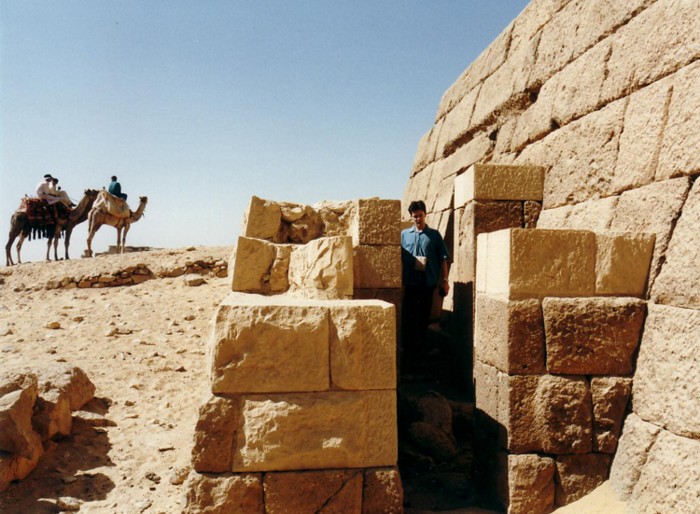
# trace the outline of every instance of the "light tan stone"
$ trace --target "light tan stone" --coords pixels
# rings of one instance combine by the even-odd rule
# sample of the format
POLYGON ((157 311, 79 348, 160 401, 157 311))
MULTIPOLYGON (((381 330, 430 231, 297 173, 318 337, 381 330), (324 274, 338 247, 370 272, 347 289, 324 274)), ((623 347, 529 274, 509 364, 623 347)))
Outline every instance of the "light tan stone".
POLYGON ((644 297, 654 245, 655 234, 596 234, 597 251, 596 260, 596 295, 610 295, 644 297))
POLYGON ((700 505, 700 441, 678 436, 666 430, 661 430, 642 469, 641 474, 628 503, 629 512, 649 513, 697 512, 700 505))
POLYGON ((185 501, 184 514, 264 514, 262 475, 258 474, 202 474, 192 471, 183 486, 185 493, 185 501))
POLYGON ((674 80, 673 93, 668 114, 668 120, 665 127, 656 176, 656 180, 682 175, 696 174, 700 169, 700 159, 696 152, 687 150, 700 147, 700 123, 698 114, 700 106, 700 66, 697 62, 678 72, 674 80))
POLYGON ((435 160, 437 141, 442 124, 442 121, 438 121, 420 140, 414 158, 411 174, 413 176, 435 160))
MULTIPOLYGON (((489 234, 487 233, 477 235, 476 256, 475 285, 476 292, 481 293, 487 293, 488 286, 487 281, 487 273, 489 265, 489 255, 488 248, 489 234)), ((457 261, 461 263, 461 259, 457 261)))
POLYGON ((260 395, 244 395, 241 400, 241 415, 237 427, 237 439, 234 451, 233 471, 271 471, 363 467, 394 466, 397 458, 396 409, 395 391, 373 391, 333 392, 260 395))
POLYGON ((279 204, 253 196, 244 214, 243 225, 241 231, 241 235, 245 237, 275 241, 281 225, 281 209, 279 204))
POLYGON ((544 168, 533 166, 521 166, 482 164, 474 164, 463 173, 455 178, 455 205, 459 207, 464 206, 471 200, 541 200, 544 180, 544 168))
POLYGON ((401 205, 399 200, 387 200, 373 198, 356 200, 355 221, 352 231, 353 245, 400 245, 400 231, 401 205))
POLYGON ((237 400, 221 397, 212 396, 199 407, 199 414, 195 428, 191 462, 194 470, 198 472, 226 472, 232 470, 232 452, 239 407, 237 400))
POLYGON ((511 374, 541 374, 545 372, 545 346, 541 306, 538 300, 525 300, 517 301, 477 294, 474 345, 475 358, 504 372, 511 374))
POLYGON ((318 202, 312 206, 320 215, 323 225, 323 236, 330 237, 350 235, 351 231, 351 227, 356 218, 356 211, 357 201, 324 201, 318 202))
POLYGON ((32 373, 10 372, 6 371, 0 375, 0 450, 17 455, 31 460, 36 445, 41 445, 41 439, 32 426, 32 410, 38 394, 37 377, 32 373))
POLYGON ((283 243, 306 244, 315 239, 320 238, 323 234, 323 221, 321 215, 312 207, 307 205, 285 202, 280 202, 281 216, 281 222, 280 229, 276 237, 273 241, 279 243, 283 243))
POLYGON ((269 293, 270 274, 276 255, 276 245, 262 239, 243 237, 239 237, 230 265, 231 287, 233 291, 256 293, 269 293))
POLYGON ((507 508, 508 514, 546 513, 551 511, 554 505, 555 491, 554 475, 555 471, 555 460, 549 457, 532 454, 502 456, 498 462, 503 466, 499 471, 499 496, 501 501, 507 508))
POLYGON ((493 151, 495 144, 489 137, 489 133, 479 132, 470 137, 469 141, 456 148, 454 152, 444 158, 442 162, 444 167, 444 176, 448 178, 465 171, 471 165, 488 160, 493 151))
POLYGON ((402 514, 404 510, 403 507, 403 489, 401 479, 398 468, 394 467, 392 468, 378 468, 368 469, 364 470, 363 499, 362 514, 369 514, 382 513, 389 514, 402 514))
POLYGON ((700 4, 691 0, 662 0, 656 2, 625 25, 613 36, 613 51, 608 61, 608 74, 603 89, 603 100, 618 98, 625 93, 651 83, 700 57, 700 4))
POLYGON ((652 297, 655 302, 689 308, 700 309, 700 267, 697 260, 700 255, 700 234, 698 230, 698 220, 700 220, 700 181, 696 180, 688 197, 676 225, 665 255, 665 261, 652 291, 652 297))
POLYGON ((669 242, 674 221, 678 218, 691 186, 689 178, 678 178, 654 183, 623 193, 620 197, 610 228, 612 232, 652 233, 656 235, 649 280, 651 286, 660 269, 662 258, 666 251, 669 242))
POLYGON ((627 501, 630 497, 649 455, 649 450, 655 442, 657 436, 661 429, 656 425, 646 422, 634 413, 630 413, 625 419, 617 450, 610 470, 610 483, 613 490, 621 500, 627 501))
POLYGON ((361 470, 325 470, 315 471, 267 473, 264 478, 265 514, 305 514, 309 513, 328 514, 362 514, 363 474, 361 470))
POLYGON ((477 281, 477 290, 514 299, 531 297, 540 298, 547 296, 588 296, 593 294, 595 286, 595 236, 592 232, 578 231, 507 229, 488 234, 485 276, 486 286, 481 288, 477 281))
MULTIPOLYGON (((499 422, 499 376, 498 371, 495 367, 485 364, 478 360, 474 361, 473 377, 475 394, 475 408, 481 412, 492 422, 499 422)), ((493 425, 494 423, 488 423, 493 425)))
POLYGON ((412 201, 424 199, 428 191, 429 186, 432 182, 433 171, 435 167, 435 163, 431 163, 418 173, 408 180, 402 199, 401 209, 402 215, 408 217, 408 207, 412 201))
POLYGON ((543 209, 540 214, 537 224, 537 229, 569 229, 568 218, 571 214, 573 207, 572 205, 564 205, 564 206, 548 209, 543 209))
POLYGON ((624 129, 620 137, 620 148, 612 183, 612 189, 616 193, 646 185, 654 181, 664 127, 666 112, 670 98, 672 81, 666 78, 636 92, 631 95, 624 117, 624 129))
POLYGON ((353 250, 351 237, 347 236, 316 239, 302 246, 296 246, 291 254, 288 274, 290 287, 289 292, 303 297, 325 299, 338 299, 351 298, 353 290, 353 250))
POLYGON ((506 432, 506 447, 513 453, 543 452, 556 455, 589 453, 592 448, 592 408, 590 394, 586 379, 548 375, 536 376, 512 376, 502 375, 499 384, 499 419, 506 432))
POLYGON ((32 423, 34 429, 40 436, 42 441, 47 441, 50 439, 64 437, 70 435, 72 427, 72 414, 68 396, 63 392, 55 389, 46 392, 37 397, 33 410, 32 423))
POLYGON ((396 288, 401 287, 401 277, 402 273, 401 262, 401 247, 397 245, 387 245, 377 246, 361 245, 353 248, 353 287, 362 288, 396 288))
POLYGON ((456 147, 460 146, 459 141, 467 134, 471 124, 470 123, 475 104, 478 98, 479 88, 475 88, 463 96, 455 106, 445 115, 438 140, 437 144, 436 153, 436 157, 443 157, 453 153, 456 147))
POLYGON ((290 391, 316 391, 327 390, 329 386, 329 327, 327 306, 319 301, 230 293, 218 308, 213 335, 210 339, 208 350, 208 366, 210 370, 212 389, 214 393, 269 392, 290 391))
POLYGON ((576 230, 590 230, 596 232, 603 232, 608 230, 613 217, 615 207, 618 201, 618 197, 607 197, 609 198, 596 199, 583 202, 574 205, 567 219, 567 225, 565 228, 576 230))
POLYGON ((627 375, 633 372, 633 357, 639 344, 645 311, 646 302, 633 298, 545 298, 542 303, 546 344, 547 369, 550 373, 561 374, 592 375, 627 375))
POLYGON ((593 406, 593 451, 601 453, 614 454, 616 449, 624 415, 631 391, 631 379, 620 377, 592 377, 590 386, 593 406))
POLYGON ((393 305, 384 302, 372 300, 363 300, 344 305, 330 305, 330 372, 331 388, 349 390, 382 389, 396 389, 396 334, 395 309, 393 305))
POLYGON ((566 505, 584 496, 592 491, 607 479, 612 455, 591 453, 583 455, 565 455, 556 457, 556 497, 555 501, 557 505, 566 505))
POLYGON ((700 347, 697 343, 700 333, 700 311, 692 309, 684 309, 650 303, 648 315, 637 361, 637 367, 633 387, 634 411, 645 420, 655 423, 679 435, 696 438, 700 438, 700 359, 700 347))

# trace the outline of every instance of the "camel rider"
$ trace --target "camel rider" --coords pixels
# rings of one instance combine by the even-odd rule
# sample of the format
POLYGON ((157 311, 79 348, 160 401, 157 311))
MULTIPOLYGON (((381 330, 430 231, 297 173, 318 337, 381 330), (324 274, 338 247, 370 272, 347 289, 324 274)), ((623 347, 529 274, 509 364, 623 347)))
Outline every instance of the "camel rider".
POLYGON ((67 207, 71 208, 75 206, 75 205, 71 200, 66 192, 62 190, 61 186, 58 186, 59 179, 53 176, 52 181, 54 193, 59 199, 59 201, 67 207))
POLYGON ((121 186, 117 179, 116 175, 111 177, 111 182, 108 188, 108 192, 113 195, 122 199, 125 201, 127 200, 127 194, 121 193, 121 186))
POLYGON ((53 178, 50 174, 46 174, 43 181, 38 184, 36 190, 37 197, 41 199, 46 201, 48 205, 52 205, 61 200, 55 193, 53 186, 53 178))

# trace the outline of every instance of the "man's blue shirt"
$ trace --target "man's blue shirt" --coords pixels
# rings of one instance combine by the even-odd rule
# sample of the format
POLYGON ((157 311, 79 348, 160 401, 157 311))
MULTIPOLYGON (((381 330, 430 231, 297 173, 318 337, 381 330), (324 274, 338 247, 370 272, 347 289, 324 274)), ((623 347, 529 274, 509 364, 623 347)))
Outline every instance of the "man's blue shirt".
POLYGON ((441 262, 449 259, 449 254, 443 239, 439 232, 427 226, 420 233, 415 226, 402 231, 401 237, 403 272, 403 286, 422 286, 436 288, 440 274, 441 262), (423 256, 427 258, 425 271, 415 271, 415 256, 423 256))

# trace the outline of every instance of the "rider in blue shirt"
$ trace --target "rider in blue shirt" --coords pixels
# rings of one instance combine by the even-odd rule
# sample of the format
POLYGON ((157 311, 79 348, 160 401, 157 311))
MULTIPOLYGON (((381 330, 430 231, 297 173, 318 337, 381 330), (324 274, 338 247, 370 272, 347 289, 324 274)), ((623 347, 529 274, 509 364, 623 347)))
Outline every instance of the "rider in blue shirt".
POLYGON ((121 186, 117 179, 116 175, 111 177, 111 182, 108 188, 108 192, 113 195, 121 198, 126 201, 128 195, 121 192, 121 186))

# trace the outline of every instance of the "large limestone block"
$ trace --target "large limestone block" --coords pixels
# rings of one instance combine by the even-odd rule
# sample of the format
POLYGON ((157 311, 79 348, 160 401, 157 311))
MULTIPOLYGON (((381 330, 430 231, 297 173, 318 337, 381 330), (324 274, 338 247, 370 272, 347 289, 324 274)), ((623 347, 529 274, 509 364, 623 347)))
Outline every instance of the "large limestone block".
POLYGON ((258 474, 202 474, 192 471, 189 475, 183 487, 185 491, 185 501, 184 514, 264 514, 262 475, 258 474))
POLYGON ((612 455, 591 453, 583 455, 565 455, 556 457, 556 505, 566 505, 584 496, 592 491, 607 479, 612 455))
POLYGON ((614 232, 647 233, 654 233, 656 237, 651 269, 649 275, 651 285, 658 273, 671 236, 672 229, 681 212, 682 207, 686 199, 691 183, 688 178, 678 178, 650 184, 624 193, 620 196, 610 228, 614 232))
POLYGON ((330 392, 265 395, 244 395, 241 400, 241 415, 238 421, 233 471, 271 471, 363 467, 394 466, 397 459, 396 400, 394 390, 374 391, 330 392))
POLYGON ((536 166, 524 166, 481 164, 474 164, 463 173, 455 178, 455 207, 463 207, 471 200, 493 201, 498 200, 542 200, 542 195, 544 179, 544 168, 536 166))
POLYGON ((332 303, 329 308, 330 314, 330 380, 332 389, 356 390, 377 389, 396 389, 396 327, 394 306, 385 302, 370 300, 332 303))
POLYGON ((682 513, 698 512, 700 508, 700 441, 679 436, 662 429, 650 451, 628 504, 628 511, 638 513, 682 513))
POLYGON ((382 513, 389 514, 403 514, 403 489, 401 479, 398 468, 393 467, 391 468, 378 468, 366 469, 364 472, 363 499, 362 514, 368 514, 382 513))
POLYGON ((18 455, 30 460, 34 454, 34 450, 37 445, 41 446, 41 439, 32 426, 32 412, 38 394, 37 377, 33 373, 5 372, 0 375, 0 450, 18 455))
POLYGON ((476 359, 509 374, 545 374, 545 347, 542 312, 540 302, 534 299, 518 301, 478 294, 476 300, 476 309, 474 349, 476 359))
POLYGON ((357 200, 355 220, 352 230, 353 245, 400 245, 400 233, 401 205, 399 200, 389 200, 372 198, 357 200))
POLYGON ((631 391, 631 379, 622 377, 592 377, 590 386, 593 405, 593 451, 601 453, 614 454, 616 449, 624 415, 631 391))
POLYGON ((652 298, 655 302, 689 308, 700 309, 700 266, 697 261, 700 254, 700 234, 698 230, 698 220, 700 220, 700 181, 696 181, 688 196, 676 225, 665 256, 665 261, 652 290, 652 298))
POLYGON ((608 61, 609 72, 602 93, 602 100, 606 101, 619 97, 625 93, 651 83, 700 57, 700 4, 692 0, 662 0, 656 2, 618 30, 613 37, 613 49, 608 61))
POLYGON ((363 476, 362 470, 325 470, 315 471, 268 473, 264 477, 265 514, 305 514, 310 513, 327 514, 336 513, 361 514, 362 510, 363 476))
POLYGON ((542 298, 546 296, 591 296, 595 288, 595 236, 592 232, 582 231, 536 230, 524 229, 510 229, 488 233, 485 263, 477 258, 477 267, 484 266, 485 270, 481 277, 486 280, 485 287, 478 282, 480 275, 477 268, 477 290, 514 299, 523 298, 542 298))
POLYGON ((68 398, 71 410, 75 411, 80 409, 87 403, 93 399, 96 388, 82 369, 78 367, 65 365, 55 365, 42 370, 39 374, 39 393, 41 394, 46 391, 53 390, 63 391, 68 398))
POLYGON ((664 427, 680 435, 696 438, 700 438, 700 347, 697 343, 700 336, 700 310, 677 308, 650 303, 648 315, 638 357, 633 389, 634 407, 637 414, 644 419, 664 427))
POLYGON ((243 224, 241 232, 242 236, 250 238, 264 239, 277 242, 276 238, 281 226, 281 209, 278 203, 252 196, 247 209, 244 214, 243 224))
POLYGON ((554 506, 555 494, 554 476, 555 472, 555 461, 551 458, 534 454, 514 455, 507 455, 501 454, 499 460, 500 467, 498 475, 498 497, 507 508, 508 514, 519 514, 542 513, 550 512, 554 506))
POLYGON ((592 409, 590 392, 585 378, 546 375, 538 376, 512 376, 502 375, 499 384, 499 419, 506 432, 506 448, 515 453, 543 452, 556 455, 589 453, 592 448, 592 409))
POLYGON ((68 397, 63 392, 54 389, 45 392, 40 396, 37 397, 33 411, 32 424, 34 429, 40 436, 43 442, 50 439, 64 437, 70 435, 72 427, 72 414, 68 397))
POLYGON ((462 97, 452 110, 445 115, 438 140, 436 152, 436 157, 443 157, 449 155, 455 151, 465 137, 469 132, 471 119, 480 89, 474 88, 462 97))
POLYGON ((499 375, 498 371, 495 367, 485 364, 478 360, 474 361, 473 376, 475 395, 475 408, 486 416, 485 422, 488 426, 483 428, 495 427, 499 421, 499 375))
POLYGON ((238 402, 233 399, 212 396, 200 406, 198 419, 195 428, 192 452, 192 468, 198 472, 226 472, 232 470, 232 453, 236 424, 238 417, 238 402))
POLYGON ((597 251, 596 264, 596 295, 608 295, 644 297, 654 245, 655 236, 651 234, 596 234, 597 251))
POLYGON ((655 441, 657 436, 661 429, 656 425, 646 422, 634 413, 630 413, 625 420, 617 451, 610 470, 610 484, 612 489, 621 500, 625 501, 629 499, 636 484, 649 454, 649 450, 655 441))
POLYGON ((401 265, 401 247, 397 245, 383 245, 377 246, 361 245, 353 248, 353 287, 362 288, 397 288, 401 287, 402 270, 401 265))
POLYGON ((547 370, 553 374, 602 375, 627 375, 633 372, 633 357, 639 343, 644 317, 646 302, 632 298, 594 298, 545 298, 542 303, 546 344, 547 370))
POLYGON ((537 223, 537 228, 562 229, 585 230, 590 230, 598 233, 607 231, 611 223, 618 197, 610 197, 606 198, 585 201, 572 206, 567 205, 543 211, 537 223))
POLYGON ((240 236, 238 240, 230 265, 231 289, 235 291, 254 293, 268 293, 270 289, 270 281, 271 271, 277 253, 276 245, 265 240, 240 236))
POLYGON ((696 174, 700 169, 700 159, 696 153, 687 149, 700 147, 700 74, 700 64, 696 62, 679 72, 675 77, 672 97, 668 112, 668 120, 664 130, 663 139, 656 176, 657 180, 661 178, 669 178, 675 176, 696 174))
POLYGON ((216 314, 214 331, 208 345, 208 366, 210 370, 212 393, 225 393, 299 391, 318 391, 327 390, 329 386, 329 333, 328 310, 323 302, 290 298, 269 297, 231 292, 220 305, 216 314))
POLYGON ((324 227, 321 214, 311 206, 300 204, 285 202, 280 202, 282 224, 275 242, 285 243, 304 244, 322 236, 324 227))
POLYGON ((436 148, 439 135, 442 124, 442 121, 438 121, 427 133, 425 133, 419 142, 414 159, 411 171, 411 177, 425 168, 429 164, 435 160, 436 148))
POLYGON ((412 201, 419 200, 425 198, 427 192, 432 178, 433 171, 435 167, 435 163, 431 163, 422 170, 408 180, 402 198, 401 211, 404 216, 408 216, 408 207, 412 201))
POLYGON ((355 212, 356 210, 356 201, 348 200, 350 201, 324 201, 318 202, 312 206, 319 214, 321 218, 323 226, 323 236, 328 237, 343 236, 350 235, 351 231, 351 227, 356 218, 355 212))
POLYGON ((672 79, 663 79, 632 94, 625 113, 624 124, 624 129, 620 137, 620 148, 612 184, 614 193, 621 192, 646 185, 654 181, 660 146, 662 139, 667 108, 671 93, 672 79))
POLYGON ((291 254, 289 268, 289 293, 310 298, 333 299, 351 298, 353 290, 353 256, 352 239, 348 236, 333 237, 316 239, 302 246, 295 247, 291 254))

